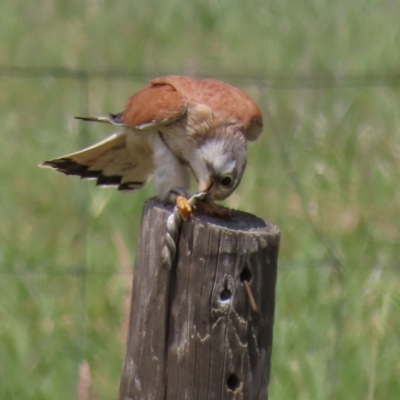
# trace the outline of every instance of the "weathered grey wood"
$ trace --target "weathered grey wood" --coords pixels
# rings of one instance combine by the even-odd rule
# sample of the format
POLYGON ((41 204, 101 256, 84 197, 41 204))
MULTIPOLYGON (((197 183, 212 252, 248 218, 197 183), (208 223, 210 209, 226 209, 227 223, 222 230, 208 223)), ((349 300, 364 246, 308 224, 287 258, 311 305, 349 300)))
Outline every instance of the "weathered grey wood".
POLYGON ((145 207, 142 219, 141 231, 136 254, 131 306, 131 314, 125 363, 120 386, 120 399, 163 399, 165 390, 165 358, 166 349, 165 338, 167 314, 167 308, 171 275, 164 270, 160 268, 160 257, 162 246, 162 236, 165 231, 165 220, 168 214, 166 210, 156 207, 153 202, 148 202, 145 207))
POLYGON ((267 399, 273 327, 277 260, 280 234, 276 227, 252 215, 235 211, 231 220, 227 221, 199 215, 193 220, 183 224, 175 267, 168 272, 159 267, 166 218, 172 210, 151 199, 146 205, 143 216, 141 234, 137 251, 132 299, 131 319, 126 358, 120 386, 120 400, 173 400, 241 399, 246 400, 267 399), (242 279, 249 280, 259 313, 252 312, 242 279))

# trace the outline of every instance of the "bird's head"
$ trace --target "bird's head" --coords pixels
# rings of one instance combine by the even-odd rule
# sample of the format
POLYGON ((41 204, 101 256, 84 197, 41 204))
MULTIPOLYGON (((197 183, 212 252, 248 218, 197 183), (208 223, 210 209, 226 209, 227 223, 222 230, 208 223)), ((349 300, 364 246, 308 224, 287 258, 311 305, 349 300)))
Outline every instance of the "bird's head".
POLYGON ((244 136, 239 130, 232 134, 211 138, 203 143, 198 150, 200 158, 203 164, 196 175, 199 183, 199 190, 208 192, 206 201, 223 200, 230 196, 239 184, 246 166, 246 141, 244 136))

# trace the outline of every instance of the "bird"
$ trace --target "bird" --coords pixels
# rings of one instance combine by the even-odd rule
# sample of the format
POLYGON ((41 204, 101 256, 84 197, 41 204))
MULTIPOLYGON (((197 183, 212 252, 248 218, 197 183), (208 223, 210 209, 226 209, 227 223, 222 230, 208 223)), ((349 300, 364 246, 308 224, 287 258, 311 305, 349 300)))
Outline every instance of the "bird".
POLYGON ((43 162, 39 166, 50 168, 68 175, 75 175, 85 179, 95 179, 97 186, 115 186, 121 191, 131 191, 141 189, 152 177, 158 198, 163 201, 179 204, 183 213, 187 207, 186 213, 190 215, 191 207, 184 200, 188 198, 191 175, 196 179, 198 192, 205 192, 204 204, 212 205, 205 210, 214 210, 215 201, 223 200, 229 197, 240 184, 246 165, 246 146, 248 141, 255 141, 262 132, 263 120, 260 108, 245 92, 227 83, 214 79, 203 79, 185 76, 171 75, 153 79, 147 86, 132 95, 127 101, 124 111, 99 117, 74 117, 80 120, 110 124, 117 127, 118 131, 105 139, 80 151, 43 162))

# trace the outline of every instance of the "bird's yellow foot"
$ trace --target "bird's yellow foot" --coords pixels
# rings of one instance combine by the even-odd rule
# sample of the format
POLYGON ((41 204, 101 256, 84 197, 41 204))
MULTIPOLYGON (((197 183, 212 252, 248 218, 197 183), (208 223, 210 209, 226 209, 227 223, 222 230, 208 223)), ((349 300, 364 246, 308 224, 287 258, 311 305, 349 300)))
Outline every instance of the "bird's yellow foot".
POLYGON ((192 209, 188 201, 188 199, 182 196, 177 196, 175 201, 181 217, 183 221, 187 221, 189 219, 193 218, 192 209))
POLYGON ((206 202, 200 201, 196 203, 196 208, 200 209, 201 210, 207 215, 224 219, 228 219, 227 220, 231 218, 231 212, 228 208, 221 206, 218 205, 213 202, 206 202))

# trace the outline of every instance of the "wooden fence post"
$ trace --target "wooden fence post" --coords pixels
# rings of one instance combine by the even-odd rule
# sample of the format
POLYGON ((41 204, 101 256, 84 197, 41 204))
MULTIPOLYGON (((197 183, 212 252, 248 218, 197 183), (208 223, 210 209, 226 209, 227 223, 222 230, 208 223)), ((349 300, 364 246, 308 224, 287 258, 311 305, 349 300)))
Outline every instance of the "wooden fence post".
POLYGON ((276 227, 250 214, 234 211, 230 222, 198 214, 194 220, 183 223, 175 264, 169 272, 161 268, 161 253, 165 231, 166 220, 172 209, 152 199, 146 203, 142 219, 142 224, 135 265, 127 351, 120 386, 120 400, 212 400, 238 399, 245 400, 267 400, 274 315, 276 273, 280 234, 276 227), (250 286, 255 302, 253 308, 245 287, 250 286))

